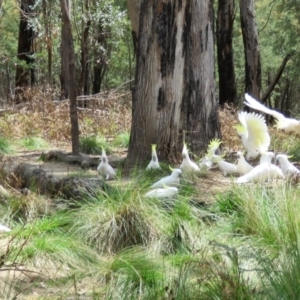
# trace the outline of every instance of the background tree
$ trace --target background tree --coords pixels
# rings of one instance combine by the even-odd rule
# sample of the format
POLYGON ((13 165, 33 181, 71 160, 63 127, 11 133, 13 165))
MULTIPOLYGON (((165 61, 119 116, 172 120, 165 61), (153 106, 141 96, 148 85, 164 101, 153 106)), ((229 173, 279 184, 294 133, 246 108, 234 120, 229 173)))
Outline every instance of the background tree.
POLYGON ((26 97, 24 97, 24 90, 34 83, 35 79, 34 74, 34 65, 33 67, 34 60, 33 53, 34 55, 33 46, 34 36, 34 32, 33 28, 30 23, 30 20, 33 16, 33 8, 36 0, 20 0, 20 21, 19 25, 18 48, 17 53, 18 62, 16 66, 15 95, 15 99, 16 103, 21 103, 22 101, 26 101, 26 97))
POLYGON ((259 99, 261 96, 261 63, 258 36, 257 30, 255 22, 254 11, 254 0, 240 0, 240 13, 242 33, 243 39, 245 58, 245 92, 246 92, 259 99))
POLYGON ((199 152, 207 146, 208 141, 219 134, 217 111, 215 96, 212 22, 213 18, 212 9, 212 1, 185 1, 179 2, 175 1, 163 2, 157 0, 153 2, 142 0, 140 20, 137 54, 137 67, 135 81, 136 86, 133 95, 132 122, 131 136, 127 161, 127 166, 150 159, 151 142, 158 144, 158 151, 161 159, 176 160, 182 148, 182 134, 183 130, 187 131, 186 141, 190 143, 193 150, 199 152))
POLYGON ((234 66, 233 51, 233 25, 235 17, 235 0, 218 0, 217 25, 217 31, 216 35, 217 45, 218 70, 219 80, 219 104, 223 105, 227 103, 237 104, 237 94, 236 87, 234 66))
POLYGON ((62 21, 64 29, 65 39, 66 37, 65 44, 65 50, 68 56, 69 79, 70 97, 70 112, 71 128, 72 150, 72 154, 79 154, 79 131, 77 109, 76 93, 75 74, 75 58, 73 40, 71 24, 69 13, 68 0, 60 0, 61 9, 62 15, 62 21))

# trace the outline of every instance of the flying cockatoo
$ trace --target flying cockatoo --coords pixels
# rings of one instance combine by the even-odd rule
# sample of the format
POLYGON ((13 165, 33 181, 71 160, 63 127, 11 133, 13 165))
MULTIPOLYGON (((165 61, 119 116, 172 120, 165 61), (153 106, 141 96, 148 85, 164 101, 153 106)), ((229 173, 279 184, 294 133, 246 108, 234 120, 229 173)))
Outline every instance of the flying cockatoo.
POLYGON ((158 181, 153 184, 150 188, 152 189, 161 188, 165 186, 178 186, 180 182, 180 177, 182 173, 183 172, 179 169, 172 169, 170 168, 172 172, 171 175, 164 177, 158 181))
POLYGON ((217 155, 213 155, 212 159, 213 161, 213 162, 217 163, 217 165, 220 171, 223 172, 224 176, 226 176, 229 174, 234 174, 238 173, 237 166, 236 164, 230 163, 224 160, 221 156, 217 155))
POLYGON ((276 157, 276 161, 279 161, 280 167, 283 173, 286 177, 288 177, 296 175, 300 175, 300 170, 295 167, 288 159, 288 156, 284 154, 278 154, 276 157))
POLYGON ((11 229, 4 225, 0 224, 0 233, 3 232, 10 232, 11 230, 11 229))
POLYGON ((161 188, 158 188, 151 190, 144 195, 144 197, 151 198, 163 199, 166 198, 174 198, 178 193, 178 188, 176 187, 170 187, 165 185, 161 188))
POLYGON ((155 144, 150 145, 152 146, 152 158, 150 162, 146 168, 146 170, 155 169, 161 169, 158 159, 156 151, 156 147, 157 145, 155 144))
POLYGON ((240 175, 244 175, 250 172, 253 168, 245 159, 243 153, 240 151, 238 151, 237 154, 238 159, 237 166, 237 171, 240 175))
POLYGON ((270 144, 270 138, 267 127, 265 119, 263 116, 253 112, 249 113, 244 111, 238 113, 238 118, 241 124, 241 125, 236 126, 238 133, 242 140, 242 143, 247 152, 246 158, 248 160, 252 158, 256 158, 259 154, 267 151, 270 144))
POLYGON ((262 158, 260 164, 255 167, 248 173, 240 177, 236 180, 237 183, 258 182, 264 182, 268 180, 279 179, 283 179, 284 177, 283 173, 280 168, 270 162, 274 156, 274 152, 267 152, 262 154, 262 158))
POLYGON ((206 155, 202 158, 200 159, 199 164, 198 162, 201 171, 207 171, 212 168, 213 168, 214 162, 213 164, 212 158, 215 154, 216 151, 219 147, 222 142, 218 139, 214 139, 210 141, 206 155))
POLYGON ((250 107, 257 110, 270 115, 274 117, 277 121, 276 127, 279 129, 285 130, 287 132, 294 132, 298 134, 300 133, 300 121, 295 119, 290 118, 286 118, 283 114, 276 111, 268 108, 258 101, 246 93, 245 96, 246 101, 244 101, 245 104, 250 107))
POLYGON ((180 166, 180 168, 182 171, 183 172, 189 173, 200 172, 200 168, 199 167, 195 162, 191 161, 190 157, 189 156, 187 146, 185 142, 182 150, 182 154, 183 160, 180 166))
POLYGON ((111 165, 109 165, 108 160, 106 153, 104 149, 102 149, 101 161, 97 168, 97 171, 99 174, 100 175, 107 180, 109 179, 113 179, 114 178, 116 174, 115 175, 115 170, 113 169, 111 165))

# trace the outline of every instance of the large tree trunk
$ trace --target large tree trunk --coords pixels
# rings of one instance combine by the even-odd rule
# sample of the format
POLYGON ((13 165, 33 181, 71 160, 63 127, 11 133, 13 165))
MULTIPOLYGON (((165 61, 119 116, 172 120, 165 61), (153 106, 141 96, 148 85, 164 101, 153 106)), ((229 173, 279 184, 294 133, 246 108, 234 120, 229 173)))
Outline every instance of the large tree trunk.
POLYGON ((72 154, 79 154, 79 128, 78 124, 77 105, 76 96, 75 73, 75 57, 73 41, 73 37, 71 27, 71 23, 67 4, 67 0, 60 0, 62 15, 62 20, 64 29, 65 27, 66 38, 65 42, 66 44, 66 48, 68 56, 69 66, 70 94, 70 112, 71 128, 72 150, 72 154))
POLYGON ((18 44, 18 54, 17 56, 18 60, 26 62, 27 67, 26 65, 25 69, 22 63, 16 65, 16 84, 15 82, 16 91, 15 95, 16 103, 20 103, 27 100, 24 96, 24 90, 30 86, 30 79, 32 79, 34 70, 32 66, 30 68, 29 65, 34 63, 33 54, 33 43, 34 35, 33 28, 29 24, 29 19, 32 17, 33 11, 32 9, 35 3, 35 0, 21 0, 20 13, 19 35, 18 44))
POLYGON ((245 58, 245 92, 250 94, 257 99, 261 99, 261 66, 260 53, 257 30, 255 22, 254 13, 254 0, 240 0, 240 10, 242 33, 244 46, 245 58))
POLYGON ((149 160, 152 142, 158 144, 157 148, 160 159, 173 161, 179 159, 182 148, 182 134, 184 129, 187 133, 186 139, 191 145, 192 150, 198 153, 205 149, 210 139, 219 136, 219 131, 217 111, 217 104, 215 98, 213 38, 212 30, 213 25, 212 1, 208 0, 177 1, 173 0, 164 2, 159 0, 149 1, 143 0, 141 6, 139 36, 137 56, 136 87, 133 93, 132 125, 131 136, 127 161, 127 167, 149 160))
POLYGON ((235 0, 219 0, 218 3, 217 26, 217 50, 218 64, 219 86, 219 104, 223 105, 226 103, 230 103, 237 104, 237 100, 236 87, 234 66, 232 38, 233 38, 233 27, 235 8, 235 0))

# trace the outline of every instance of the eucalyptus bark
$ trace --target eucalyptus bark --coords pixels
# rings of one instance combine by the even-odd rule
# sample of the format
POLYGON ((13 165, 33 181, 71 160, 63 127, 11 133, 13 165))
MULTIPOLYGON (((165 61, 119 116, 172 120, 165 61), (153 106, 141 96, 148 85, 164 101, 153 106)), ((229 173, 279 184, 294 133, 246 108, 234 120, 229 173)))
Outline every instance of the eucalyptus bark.
POLYGON ((250 94, 257 99, 261 98, 261 63, 258 36, 257 30, 255 22, 254 9, 254 0, 240 0, 240 8, 241 24, 243 40, 245 57, 245 92, 250 94))
POLYGON ((150 160, 151 144, 157 144, 157 151, 160 159, 172 161, 181 159, 183 136, 183 131, 186 131, 186 140, 193 152, 198 153, 206 149, 208 143, 212 138, 219 137, 219 127, 217 109, 218 105, 215 98, 214 65, 213 20, 212 1, 208 0, 161 1, 157 0, 151 1, 144 0, 141 4, 140 22, 137 54, 136 87, 133 93, 133 102, 131 136, 127 160, 127 167, 150 160))
POLYGON ((131 31, 133 40, 134 50, 136 54, 138 44, 138 40, 139 24, 140 8, 141 4, 141 0, 127 0, 127 7, 129 16, 131 23, 131 27, 132 31, 131 31))
POLYGON ((76 92, 75 75, 75 57, 72 31, 68 8, 66 0, 60 0, 62 15, 62 20, 66 35, 65 45, 68 57, 69 64, 68 68, 70 77, 69 76, 70 98, 70 112, 71 128, 72 150, 72 154, 79 154, 79 130, 77 110, 76 92))
POLYGON ((33 52, 34 54, 33 47, 34 33, 33 29, 30 25, 29 21, 33 14, 32 8, 35 4, 35 0, 21 0, 20 7, 20 20, 19 27, 18 48, 18 52, 17 57, 19 61, 25 62, 26 66, 24 67, 22 63, 17 63, 16 68, 15 86, 16 88, 15 97, 16 103, 20 103, 27 100, 24 94, 24 89, 28 88, 34 80, 34 69, 32 65, 34 63, 33 52))
POLYGON ((219 104, 223 105, 227 103, 237 104, 237 99, 236 86, 234 65, 233 52, 233 29, 235 6, 235 0, 218 0, 217 27, 217 32, 216 36, 217 40, 217 51, 218 65, 219 87, 219 104))

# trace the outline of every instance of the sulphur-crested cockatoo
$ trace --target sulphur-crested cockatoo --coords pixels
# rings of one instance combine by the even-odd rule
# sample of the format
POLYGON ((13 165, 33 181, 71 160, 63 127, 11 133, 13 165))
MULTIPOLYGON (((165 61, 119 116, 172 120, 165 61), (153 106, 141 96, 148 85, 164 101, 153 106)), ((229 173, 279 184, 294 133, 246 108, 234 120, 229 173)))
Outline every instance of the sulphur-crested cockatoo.
POLYGON ((161 188, 165 186, 178 186, 180 182, 180 177, 182 173, 183 172, 179 169, 171 169, 172 173, 168 176, 164 177, 158 181, 153 184, 150 188, 152 189, 161 188))
POLYGON ((10 232, 11 230, 11 229, 4 225, 0 224, 0 232, 10 232))
POLYGON ((183 171, 181 172, 190 173, 200 172, 200 169, 197 164, 190 159, 186 143, 184 143, 183 150, 182 149, 182 154, 183 160, 180 166, 180 169, 183 171))
POLYGON ((220 171, 226 176, 229 174, 233 174, 238 173, 237 169, 237 165, 236 164, 230 163, 224 160, 221 156, 217 155, 213 155, 212 160, 212 161, 216 163, 220 171))
POLYGON ((244 112, 239 112, 238 116, 239 122, 240 120, 241 125, 236 126, 238 133, 242 140, 242 143, 247 152, 246 157, 248 161, 251 158, 256 158, 259 154, 267 151, 270 144, 270 138, 268 130, 264 116, 258 114, 254 112, 250 113, 243 111, 244 112))
POLYGON ((218 139, 215 139, 211 140, 208 146, 207 152, 204 157, 201 158, 198 164, 202 173, 202 171, 207 171, 212 168, 213 168, 214 164, 212 160, 212 157, 215 155, 216 151, 219 147, 222 142, 222 141, 218 139))
POLYGON ((116 174, 115 175, 115 170, 113 169, 111 165, 109 165, 108 160, 106 153, 104 149, 102 149, 101 161, 97 168, 97 171, 104 179, 109 180, 107 179, 112 179, 114 178, 116 174))
POLYGON ((240 175, 244 175, 250 172, 253 168, 253 166, 252 166, 246 161, 244 156, 242 152, 240 151, 238 151, 237 154, 238 159, 237 166, 237 171, 240 175))
POLYGON ((151 198, 163 199, 166 198, 174 198, 178 193, 178 189, 177 187, 173 187, 165 186, 161 188, 158 188, 151 190, 144 195, 144 197, 151 198))
POLYGON ((245 104, 250 107, 257 110, 270 115, 274 117, 277 121, 276 127, 279 129, 285 130, 287 132, 294 132, 298 134, 300 133, 300 121, 292 118, 288 118, 283 115, 283 114, 276 111, 268 108, 258 101, 246 93, 245 96, 246 101, 244 101, 245 104))
POLYGON ((146 170, 155 169, 159 169, 161 168, 159 163, 156 151, 156 147, 157 145, 155 144, 150 145, 152 146, 152 155, 151 153, 152 158, 150 162, 146 168, 146 170))
POLYGON ((255 167, 248 173, 240 177, 236 180, 237 183, 258 182, 264 182, 268 180, 279 179, 283 179, 284 177, 283 173, 280 168, 270 162, 274 156, 274 152, 266 152, 262 154, 262 158, 260 162, 260 164, 255 167))
POLYGON ((288 156, 284 154, 278 154, 276 157, 276 161, 278 161, 280 165, 280 167, 283 173, 286 177, 290 177, 296 175, 300 175, 300 170, 293 165, 288 159, 288 156))

